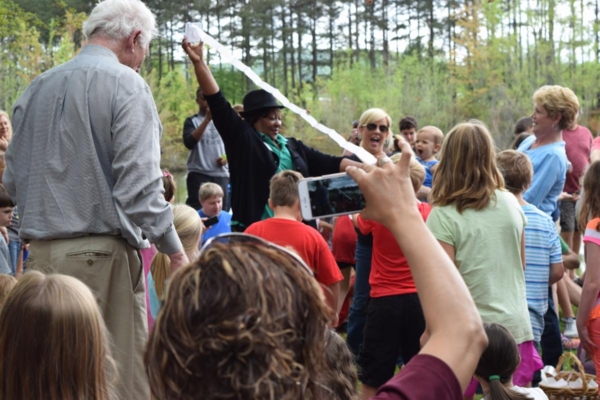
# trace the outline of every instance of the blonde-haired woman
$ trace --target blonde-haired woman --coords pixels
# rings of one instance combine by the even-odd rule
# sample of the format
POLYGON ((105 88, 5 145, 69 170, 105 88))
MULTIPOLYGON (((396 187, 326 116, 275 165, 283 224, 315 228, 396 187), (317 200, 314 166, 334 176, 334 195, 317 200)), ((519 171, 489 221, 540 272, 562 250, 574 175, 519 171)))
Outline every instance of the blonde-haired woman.
POLYGON ((562 131, 574 125, 579 111, 579 104, 577 96, 568 88, 556 86, 542 86, 533 94, 534 110, 531 116, 533 123, 533 135, 522 142, 518 150, 528 155, 533 165, 534 174, 531 186, 524 194, 524 199, 549 215, 555 216, 554 220, 559 219, 556 214, 558 197, 562 192, 566 177, 568 161, 566 155, 564 142, 562 138, 562 131))
MULTIPOLYGON (((533 135, 522 142, 518 149, 529 157, 532 163, 534 173, 530 187, 523 195, 524 200, 551 216, 554 221, 558 220, 560 216, 560 209, 558 205, 558 199, 564 189, 569 162, 566 153, 566 145, 563 139, 563 131, 575 125, 579 109, 579 102, 577 97, 571 89, 555 85, 541 87, 533 94, 534 110, 531 116, 533 123, 533 135)), ((550 339, 542 341, 542 351, 546 365, 557 365, 558 357, 562 354, 561 339, 558 319, 552 297, 552 290, 549 288, 549 307, 546 315, 547 321, 546 325, 555 329, 548 329, 550 339)), ((570 337, 577 336, 575 325, 575 316, 571 307, 564 280, 560 280, 557 284, 558 296, 565 322, 565 335, 570 337)), ((576 199, 568 194, 564 201, 572 201, 576 199)))
MULTIPOLYGON (((181 241, 188 260, 192 261, 196 259, 198 255, 198 249, 203 229, 203 225, 201 219, 196 210, 186 205, 180 204, 173 207, 174 220, 173 223, 176 231, 181 241)), ((166 287, 165 287, 170 269, 170 262, 168 256, 162 253, 156 253, 152 261, 150 268, 150 274, 148 274, 147 283, 152 317, 156 318, 159 311, 166 287)))
MULTIPOLYGON (((488 129, 479 120, 456 125, 446 136, 441 151, 440 163, 433 178, 433 188, 430 195, 434 206, 426 223, 430 230, 455 264, 469 289, 483 322, 501 324, 510 330, 519 346, 522 361, 514 377, 515 385, 526 386, 532 379, 534 372, 542 368, 543 364, 533 344, 533 336, 525 294, 524 261, 523 256, 525 215, 515 197, 505 189, 504 179, 496 164, 494 144, 488 129)), ((464 397, 471 398, 475 393, 477 382, 473 380, 464 397)))
MULTIPOLYGON (((363 331, 366 319, 367 306, 370 292, 369 277, 371 268, 372 248, 373 242, 372 235, 363 235, 358 231, 355 259, 355 279, 353 301, 349 313, 347 325, 347 341, 352 352, 356 357, 363 340, 363 331)), ((372 108, 363 112, 358 123, 359 134, 362 138, 361 147, 376 157, 385 157, 392 141, 392 134, 391 130, 392 120, 387 112, 379 108, 372 108)), ((354 155, 349 158, 358 162, 358 157, 354 155)), ((354 221, 356 226, 356 217, 354 221)))
POLYGON ((89 288, 77 279, 62 275, 47 275, 33 271, 26 274, 13 289, 2 308, 0 315, 0 398, 4 399, 89 400, 106 400, 115 399, 113 385, 116 380, 116 367, 110 355, 109 337, 96 301, 89 288))
POLYGON ((387 151, 390 147, 392 138, 391 128, 392 120, 390 116, 382 109, 376 108, 372 108, 365 111, 360 117, 358 127, 360 136, 362 137, 361 146, 376 157, 381 157, 385 156, 387 151))

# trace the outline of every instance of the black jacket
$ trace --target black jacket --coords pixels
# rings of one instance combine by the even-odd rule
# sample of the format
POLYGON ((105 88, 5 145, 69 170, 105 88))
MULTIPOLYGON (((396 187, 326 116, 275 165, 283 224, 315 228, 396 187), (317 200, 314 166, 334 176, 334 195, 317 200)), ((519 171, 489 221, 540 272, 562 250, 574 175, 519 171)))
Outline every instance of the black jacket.
MULTIPOLYGON (((242 120, 220 92, 213 95, 205 95, 212 115, 213 121, 225 145, 229 166, 231 190, 231 201, 233 212, 232 221, 237 221, 246 227, 260 220, 269 196, 269 186, 270 180, 278 168, 279 160, 266 144, 256 130, 247 122, 242 120)), ((343 158, 327 155, 307 146, 295 138, 288 138, 286 146, 290 153, 294 168, 305 177, 326 175, 340 172, 340 164, 343 158)))

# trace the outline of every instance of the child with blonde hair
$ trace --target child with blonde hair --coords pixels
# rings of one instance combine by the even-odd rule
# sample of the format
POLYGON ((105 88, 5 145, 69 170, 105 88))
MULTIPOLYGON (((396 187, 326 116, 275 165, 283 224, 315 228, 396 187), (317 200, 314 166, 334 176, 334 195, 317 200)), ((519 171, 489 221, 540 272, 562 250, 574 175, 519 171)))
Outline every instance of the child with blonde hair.
MULTIPOLYGON (((185 253, 190 261, 194 260, 198 254, 198 248, 203 229, 202 221, 196 210, 186 205, 181 204, 173 206, 174 219, 173 224, 175 229, 182 243, 185 253)), ((170 274, 170 261, 167 255, 160 253, 156 253, 151 264, 150 274, 148 274, 147 283, 152 317, 155 319, 160 309, 166 288, 166 282, 170 274)))
POLYGON ((117 378, 116 366, 111 357, 109 336, 95 298, 87 286, 75 278, 63 275, 45 275, 36 271, 30 271, 23 276, 13 289, 3 306, 0 315, 0 399, 32 399, 63 400, 68 399, 109 400, 116 399, 113 386, 117 378))
POLYGON ((217 223, 209 226, 206 226, 201 241, 203 243, 209 239, 218 235, 231 232, 231 228, 230 224, 231 220, 231 215, 228 211, 223 211, 223 204, 224 192, 220 185, 208 181, 200 186, 198 197, 201 205, 201 208, 198 213, 202 220, 205 221, 210 218, 216 217, 218 221, 217 223))
MULTIPOLYGON (((543 366, 533 343, 533 337, 526 299, 524 272, 523 233, 526 222, 525 216, 515 197, 504 189, 504 180, 496 164, 493 140, 486 127, 479 120, 456 125, 447 135, 441 148, 441 160, 433 179, 433 186, 430 197, 435 205, 427 221, 427 225, 459 270, 471 294, 484 323, 500 323, 507 327, 518 343, 522 361, 515 375, 515 385, 524 386, 531 381, 535 370, 543 366)), ((474 395, 477 384, 474 380, 465 393, 466 398, 474 395)))
POLYGON ((426 174, 423 186, 430 188, 432 187, 433 174, 439 162, 436 157, 436 155, 440 150, 443 140, 443 132, 438 128, 434 126, 425 126, 417 132, 415 144, 415 151, 417 156, 417 160, 425 169, 426 174))
MULTIPOLYGON (((168 170, 163 170, 162 181, 164 189, 164 193, 163 194, 166 201, 172 204, 174 203, 177 186, 173 176, 168 170)), ((153 243, 150 247, 141 249, 140 250, 144 272, 144 278, 146 282, 150 273, 151 264, 157 252, 153 243)), ((146 290, 146 306, 148 325, 148 330, 151 331, 154 324, 154 319, 151 312, 150 295, 148 290, 146 290)))
POLYGON ((0 307, 3 306, 8 296, 16 284, 17 280, 14 276, 4 274, 0 274, 0 307))

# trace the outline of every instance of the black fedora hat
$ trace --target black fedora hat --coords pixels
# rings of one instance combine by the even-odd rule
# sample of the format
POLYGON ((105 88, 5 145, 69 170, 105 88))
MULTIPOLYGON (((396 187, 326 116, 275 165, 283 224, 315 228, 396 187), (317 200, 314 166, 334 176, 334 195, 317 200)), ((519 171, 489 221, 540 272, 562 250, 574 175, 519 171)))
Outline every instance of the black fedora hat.
POLYGON ((258 112, 256 111, 264 110, 272 108, 284 108, 284 106, 280 105, 272 94, 262 89, 259 89, 248 92, 244 97, 243 102, 244 111, 239 113, 245 118, 258 112))

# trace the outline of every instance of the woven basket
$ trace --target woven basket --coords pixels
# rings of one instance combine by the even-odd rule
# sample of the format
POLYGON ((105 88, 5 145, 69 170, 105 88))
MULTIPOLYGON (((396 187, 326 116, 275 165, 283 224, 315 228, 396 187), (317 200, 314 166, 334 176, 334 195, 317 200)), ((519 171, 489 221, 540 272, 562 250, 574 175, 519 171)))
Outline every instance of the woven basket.
POLYGON ((598 388, 592 388, 588 387, 588 382, 592 380, 596 381, 596 376, 584 373, 584 368, 574 352, 566 352, 561 356, 556 370, 557 372, 554 378, 557 380, 562 379, 566 381, 574 381, 581 378, 582 382, 582 388, 578 389, 568 388, 559 388, 545 387, 542 382, 539 387, 544 391, 550 400, 600 400, 598 396, 598 388), (576 366, 578 370, 562 371, 564 363, 567 359, 570 361, 572 366, 576 366))

